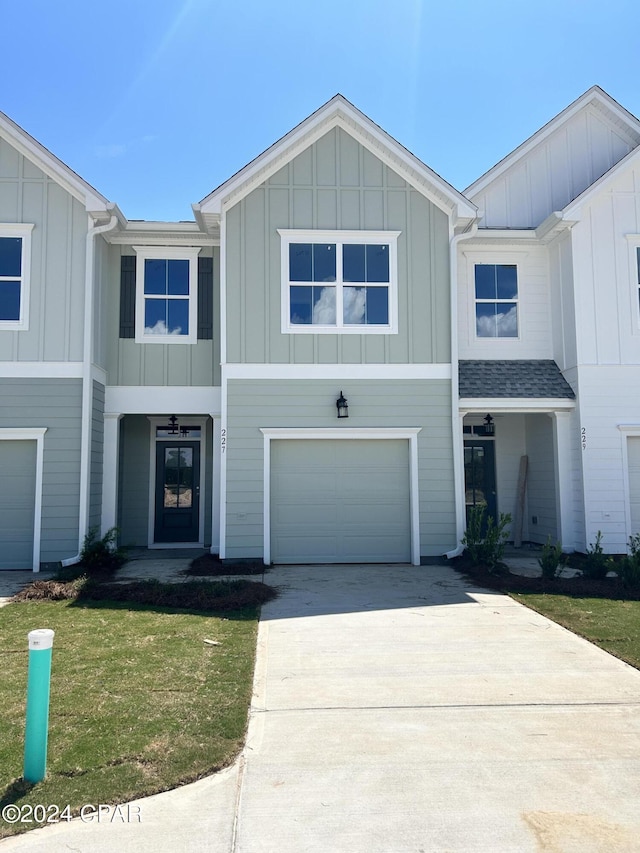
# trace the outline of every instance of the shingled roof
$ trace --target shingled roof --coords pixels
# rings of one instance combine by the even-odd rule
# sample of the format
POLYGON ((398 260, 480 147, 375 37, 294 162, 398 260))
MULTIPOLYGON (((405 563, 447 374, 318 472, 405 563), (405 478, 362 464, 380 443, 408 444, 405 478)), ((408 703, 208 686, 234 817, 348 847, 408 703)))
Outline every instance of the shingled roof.
POLYGON ((553 360, 459 360, 459 395, 463 398, 575 398, 574 392, 553 360))

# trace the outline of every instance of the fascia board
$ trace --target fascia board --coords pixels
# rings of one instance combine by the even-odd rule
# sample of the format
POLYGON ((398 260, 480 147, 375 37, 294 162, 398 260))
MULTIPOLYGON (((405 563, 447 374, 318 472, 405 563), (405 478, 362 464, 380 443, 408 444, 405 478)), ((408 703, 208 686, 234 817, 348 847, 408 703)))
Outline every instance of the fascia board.
POLYGON ((620 105, 603 90, 598 86, 593 86, 581 96, 557 115, 463 191, 464 195, 471 198, 483 191, 491 183, 503 174, 516 163, 525 157, 537 146, 584 108, 590 104, 595 104, 614 114, 620 123, 627 128, 629 132, 636 135, 640 134, 640 121, 620 105))
POLYGON ((197 215, 222 213, 223 209, 236 203, 334 127, 340 127, 352 136, 372 153, 401 175, 406 181, 449 215, 454 214, 457 218, 476 219, 477 207, 340 95, 336 96, 219 187, 194 207, 197 215))
POLYGON ((75 172, 60 160, 7 116, 0 112, 0 135, 21 154, 31 161, 49 177, 84 205, 86 210, 91 212, 104 211, 109 207, 109 201, 75 172))
POLYGON ((576 408, 576 401, 570 398, 517 398, 499 397, 497 398, 460 398, 458 406, 460 411, 475 412, 489 412, 502 414, 515 412, 528 413, 554 411, 569 411, 576 408))

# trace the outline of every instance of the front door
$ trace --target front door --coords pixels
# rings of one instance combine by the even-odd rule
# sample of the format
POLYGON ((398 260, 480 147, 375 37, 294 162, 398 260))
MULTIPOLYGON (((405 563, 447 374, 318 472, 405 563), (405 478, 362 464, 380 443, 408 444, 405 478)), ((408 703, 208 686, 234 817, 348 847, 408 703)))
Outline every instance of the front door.
POLYGON ((200 462, 200 443, 185 441, 157 441, 156 446, 156 484, 154 538, 154 542, 199 542, 199 484, 200 462))
POLYGON ((469 515, 471 507, 480 506, 485 508, 483 528, 486 528, 486 521, 489 516, 497 523, 496 477, 495 470, 495 442, 491 440, 474 439, 464 440, 465 496, 467 527, 469 522, 469 515))

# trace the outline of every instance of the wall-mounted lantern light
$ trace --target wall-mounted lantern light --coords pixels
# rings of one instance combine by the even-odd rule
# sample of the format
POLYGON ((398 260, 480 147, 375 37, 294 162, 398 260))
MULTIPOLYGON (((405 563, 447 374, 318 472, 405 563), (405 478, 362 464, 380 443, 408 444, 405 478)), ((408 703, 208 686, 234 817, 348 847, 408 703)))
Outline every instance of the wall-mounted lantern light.
POLYGON ((337 413, 337 418, 348 418, 348 403, 343 394, 341 389, 340 396, 336 401, 337 413))
POLYGON ((484 419, 484 434, 488 436, 493 436, 495 433, 495 427, 492 416, 488 413, 484 419))

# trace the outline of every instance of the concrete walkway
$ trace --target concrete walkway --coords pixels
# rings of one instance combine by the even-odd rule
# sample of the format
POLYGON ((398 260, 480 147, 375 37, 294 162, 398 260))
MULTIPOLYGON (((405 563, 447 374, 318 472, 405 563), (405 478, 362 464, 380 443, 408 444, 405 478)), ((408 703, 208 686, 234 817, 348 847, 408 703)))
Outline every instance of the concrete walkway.
POLYGON ((584 853, 640 850, 640 673, 503 595, 472 586, 447 567, 373 566, 277 567, 266 579, 284 589, 281 597, 263 608, 253 702, 246 747, 239 762, 228 771, 184 788, 139 801, 140 820, 58 825, 1 842, 0 851, 137 851, 210 851, 214 853, 402 853, 406 851, 460 851, 584 853))

